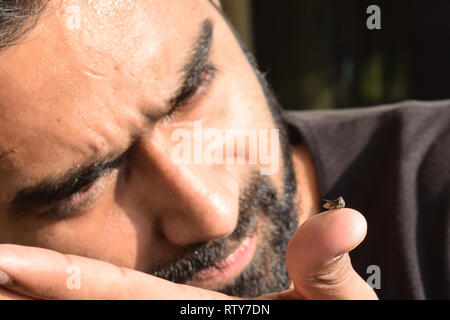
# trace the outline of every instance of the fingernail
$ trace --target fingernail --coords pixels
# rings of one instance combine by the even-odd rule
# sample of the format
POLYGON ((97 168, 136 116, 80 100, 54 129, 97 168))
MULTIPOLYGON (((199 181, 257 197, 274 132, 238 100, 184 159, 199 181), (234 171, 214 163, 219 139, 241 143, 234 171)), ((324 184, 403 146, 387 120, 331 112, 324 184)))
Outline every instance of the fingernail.
POLYGON ((9 283, 10 285, 12 281, 11 279, 5 272, 1 271, 0 272, 0 285, 5 286, 9 285, 9 283))

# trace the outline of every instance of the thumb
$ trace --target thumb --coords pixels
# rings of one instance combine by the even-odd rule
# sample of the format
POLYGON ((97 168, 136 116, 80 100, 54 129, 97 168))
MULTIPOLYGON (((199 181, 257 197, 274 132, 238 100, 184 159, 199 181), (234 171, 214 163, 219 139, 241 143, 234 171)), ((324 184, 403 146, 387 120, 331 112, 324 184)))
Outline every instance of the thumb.
POLYGON ((295 287, 295 291, 307 299, 377 299, 375 292, 356 272, 352 267, 349 252, 362 242, 366 234, 367 226, 365 218, 358 212, 352 209, 345 208, 336 210, 331 210, 314 216, 303 223, 298 229, 290 241, 287 250, 287 269, 295 287))

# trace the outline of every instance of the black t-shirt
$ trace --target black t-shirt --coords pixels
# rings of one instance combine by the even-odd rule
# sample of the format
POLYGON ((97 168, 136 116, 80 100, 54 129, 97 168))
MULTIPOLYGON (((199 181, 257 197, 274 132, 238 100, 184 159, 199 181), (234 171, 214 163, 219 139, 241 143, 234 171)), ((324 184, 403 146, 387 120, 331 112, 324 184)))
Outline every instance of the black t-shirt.
POLYGON ((375 290, 381 299, 450 299, 450 105, 450 100, 437 102, 408 101, 403 103, 377 107, 319 111, 285 111, 284 116, 292 144, 304 143, 311 153, 315 168, 320 198, 332 199, 343 196, 347 206, 358 210, 367 218, 368 232, 365 240, 350 253, 353 266, 363 279, 368 279, 374 271, 366 268, 371 265, 379 265, 381 289, 375 290))

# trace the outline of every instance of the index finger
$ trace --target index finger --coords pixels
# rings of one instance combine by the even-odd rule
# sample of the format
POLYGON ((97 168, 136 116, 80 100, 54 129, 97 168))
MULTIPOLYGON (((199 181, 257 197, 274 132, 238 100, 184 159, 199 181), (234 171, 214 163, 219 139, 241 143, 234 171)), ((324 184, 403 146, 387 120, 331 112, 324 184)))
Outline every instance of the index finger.
POLYGON ((46 299, 223 299, 238 299, 216 292, 175 283, 149 275, 145 273, 117 266, 106 262, 73 255, 64 254, 47 249, 8 244, 0 244, 0 270, 6 273, 12 280, 3 286, 9 290, 29 296, 46 299), (79 277, 78 281, 70 276, 79 277))

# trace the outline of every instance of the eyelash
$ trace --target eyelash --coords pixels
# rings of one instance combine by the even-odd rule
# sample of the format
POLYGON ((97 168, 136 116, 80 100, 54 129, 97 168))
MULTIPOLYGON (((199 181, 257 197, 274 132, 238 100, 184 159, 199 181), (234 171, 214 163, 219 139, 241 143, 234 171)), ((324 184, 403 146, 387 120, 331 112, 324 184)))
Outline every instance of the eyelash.
POLYGON ((210 61, 205 67, 202 73, 200 82, 193 97, 206 93, 206 89, 208 89, 210 84, 214 78, 215 74, 217 70, 216 66, 212 63, 210 61))
POLYGON ((66 217, 71 216, 81 211, 91 203, 92 198, 92 194, 95 193, 96 185, 100 178, 95 181, 89 185, 84 187, 80 190, 75 193, 68 198, 64 200, 52 207, 49 211, 51 214, 62 217, 66 217))
POLYGON ((97 200, 97 196, 101 194, 109 185, 107 181, 101 181, 106 179, 115 172, 119 174, 120 169, 124 166, 126 159, 120 159, 117 164, 101 173, 97 179, 90 183, 84 186, 67 198, 61 201, 47 210, 47 213, 54 216, 65 218, 73 216, 84 211, 97 200))
POLYGON ((168 121, 172 119, 174 115, 181 111, 186 106, 193 102, 194 99, 201 95, 205 95, 215 77, 218 70, 216 66, 212 62, 208 62, 204 67, 202 71, 201 78, 198 84, 195 88, 195 92, 185 101, 178 106, 174 108, 171 112, 166 115, 163 120, 168 121))

